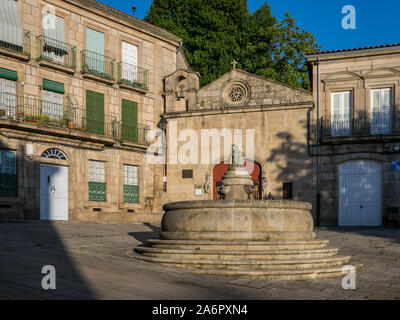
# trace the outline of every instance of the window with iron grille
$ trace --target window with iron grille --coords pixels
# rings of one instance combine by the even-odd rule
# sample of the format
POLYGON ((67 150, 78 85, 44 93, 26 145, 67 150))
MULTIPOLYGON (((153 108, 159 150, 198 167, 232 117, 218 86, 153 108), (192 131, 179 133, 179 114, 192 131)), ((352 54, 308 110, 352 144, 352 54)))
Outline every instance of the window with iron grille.
POLYGON ((16 89, 16 81, 4 78, 3 79, 0 74, 0 118, 11 118, 15 117, 16 113, 17 102, 16 89))
POLYGON ((16 166, 16 152, 7 150, 0 150, 0 196, 17 196, 18 192, 17 185, 18 187, 18 180, 16 166))
POLYGON ((352 91, 345 91, 343 92, 335 92, 331 94, 331 136, 346 136, 351 134, 352 124, 352 91))
POLYGON ((90 160, 89 163, 89 201, 97 201, 106 202, 106 191, 105 168, 105 162, 99 161, 90 160))
POLYGON ((51 27, 43 29, 44 36, 43 51, 43 56, 54 62, 61 64, 64 64, 65 60, 65 55, 69 54, 66 46, 65 27, 65 22, 63 18, 54 15, 50 13, 43 13, 43 22, 51 21, 53 25, 51 27))
POLYGON ((139 203, 139 187, 138 170, 138 166, 128 165, 124 165, 124 183, 123 187, 124 201, 126 203, 139 203))

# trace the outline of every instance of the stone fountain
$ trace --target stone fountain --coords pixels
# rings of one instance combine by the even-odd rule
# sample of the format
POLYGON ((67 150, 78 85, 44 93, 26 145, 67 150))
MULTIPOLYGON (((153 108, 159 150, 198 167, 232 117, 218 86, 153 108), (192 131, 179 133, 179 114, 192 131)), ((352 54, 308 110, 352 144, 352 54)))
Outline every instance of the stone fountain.
POLYGON ((244 166, 244 161, 239 150, 233 146, 230 165, 222 180, 223 185, 222 192, 224 200, 206 200, 175 202, 164 205, 165 212, 162 219, 160 239, 148 239, 148 246, 137 247, 135 251, 141 255, 134 255, 139 259, 187 269, 196 273, 235 276, 245 276, 269 279, 280 279, 291 280, 343 276, 342 267, 352 258, 348 256, 338 256, 338 248, 327 248, 328 240, 315 240, 313 217, 310 212, 312 207, 311 203, 287 200, 249 200, 253 192, 253 181, 244 166))

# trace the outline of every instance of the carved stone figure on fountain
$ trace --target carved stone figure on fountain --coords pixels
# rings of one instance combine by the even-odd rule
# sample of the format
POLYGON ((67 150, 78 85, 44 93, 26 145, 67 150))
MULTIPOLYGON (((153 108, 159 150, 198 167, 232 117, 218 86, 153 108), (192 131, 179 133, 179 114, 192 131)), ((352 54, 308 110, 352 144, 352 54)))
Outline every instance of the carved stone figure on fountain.
POLYGON ((247 200, 253 194, 254 190, 254 185, 251 177, 247 171, 244 165, 244 159, 242 158, 240 150, 236 146, 232 145, 231 163, 230 164, 228 170, 225 174, 222 179, 223 187, 221 191, 224 196, 224 200, 247 200))

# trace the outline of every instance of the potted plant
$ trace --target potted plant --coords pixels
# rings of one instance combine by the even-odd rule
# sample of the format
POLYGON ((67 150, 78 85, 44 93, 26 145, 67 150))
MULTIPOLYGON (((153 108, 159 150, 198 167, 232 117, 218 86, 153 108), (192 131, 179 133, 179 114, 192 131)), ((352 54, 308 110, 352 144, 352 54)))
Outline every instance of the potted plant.
POLYGON ((26 122, 37 123, 36 119, 32 116, 28 116, 25 118, 26 122))
POLYGON ((18 119, 22 120, 24 116, 24 112, 20 111, 18 113, 18 119))
POLYGON ((69 121, 68 124, 68 128, 71 130, 75 129, 75 125, 73 121, 69 121))
POLYGON ((40 115, 36 118, 38 125, 43 125, 51 121, 50 117, 48 115, 44 115, 42 114, 40 115))
POLYGON ((67 122, 66 121, 65 119, 59 119, 61 120, 57 120, 57 125, 60 127, 66 127, 67 122))
POLYGON ((84 64, 83 67, 83 72, 86 73, 89 71, 89 67, 88 64, 84 64))

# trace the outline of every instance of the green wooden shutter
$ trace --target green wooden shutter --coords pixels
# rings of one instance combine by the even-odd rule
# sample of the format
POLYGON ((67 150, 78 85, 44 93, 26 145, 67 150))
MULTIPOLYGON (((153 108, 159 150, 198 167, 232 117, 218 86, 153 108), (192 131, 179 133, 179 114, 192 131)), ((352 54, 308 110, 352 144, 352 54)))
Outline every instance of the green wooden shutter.
POLYGON ((86 116, 87 128, 88 132, 103 135, 104 133, 104 94, 94 92, 87 90, 86 93, 86 116))
POLYGON ((0 78, 4 78, 10 80, 17 81, 18 79, 18 77, 17 72, 10 70, 2 68, 0 68, 0 78))
POLYGON ((57 93, 64 94, 65 93, 64 84, 46 79, 43 79, 43 89, 45 90, 52 91, 57 93))
POLYGON ((86 55, 87 61, 88 66, 91 71, 102 74, 104 73, 104 62, 105 64, 104 55, 104 34, 93 29, 87 28, 86 31, 86 50, 88 51, 86 55))
POLYGON ((126 100, 122 100, 122 139, 125 140, 137 142, 138 140, 138 106, 137 102, 130 101, 126 100))

